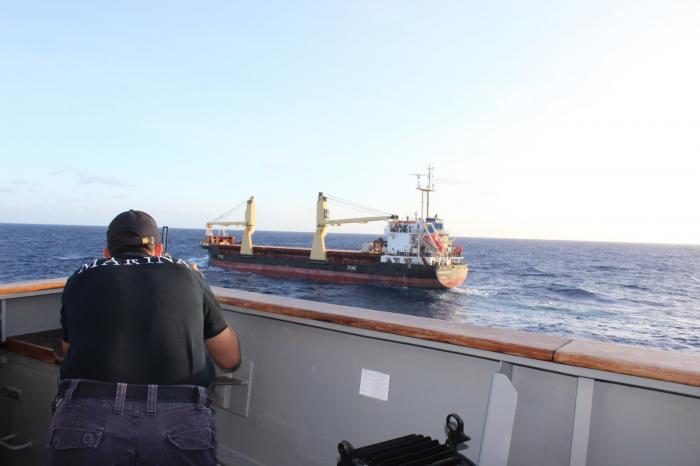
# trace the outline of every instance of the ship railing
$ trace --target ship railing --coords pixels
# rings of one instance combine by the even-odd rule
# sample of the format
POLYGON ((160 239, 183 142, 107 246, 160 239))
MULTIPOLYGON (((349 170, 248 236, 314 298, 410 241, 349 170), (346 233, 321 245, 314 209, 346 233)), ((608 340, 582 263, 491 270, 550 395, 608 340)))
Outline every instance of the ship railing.
MULTIPOLYGON (((244 352, 242 363, 235 373, 219 374, 232 382, 217 385, 212 394, 217 410, 217 456, 220 464, 298 464, 320 466, 337 463, 337 442, 343 439, 362 444, 416 431, 436 437, 444 435, 443 425, 433 418, 456 410, 464 420, 464 430, 474 441, 464 454, 480 465, 523 464, 543 466, 610 464, 695 466, 700 455, 697 433, 700 428, 700 356, 561 336, 553 336, 289 298, 213 287, 228 322, 238 330, 244 352), (489 454, 499 456, 491 462, 489 454)), ((28 419, 40 426, 31 441, 43 460, 50 417, 48 406, 55 393, 60 349, 60 301, 65 279, 0 285, 2 342, 6 344, 0 351, 0 375, 10 374, 0 403, 23 416, 2 417, 3 436, 17 434, 10 448, 23 446, 21 423, 28 419), (45 344, 32 338, 53 331, 45 344)))

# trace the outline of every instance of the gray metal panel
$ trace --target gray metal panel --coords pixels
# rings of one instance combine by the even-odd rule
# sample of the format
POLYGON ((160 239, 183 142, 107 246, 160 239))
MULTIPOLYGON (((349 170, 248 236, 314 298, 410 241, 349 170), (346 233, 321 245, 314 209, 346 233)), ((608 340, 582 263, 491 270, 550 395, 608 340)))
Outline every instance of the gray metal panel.
POLYGON ((447 414, 455 412, 464 419, 466 433, 474 438, 465 454, 474 460, 478 456, 491 376, 498 367, 496 363, 456 354, 288 323, 275 320, 227 313, 227 318, 239 333, 245 357, 254 362, 256 368, 249 417, 245 419, 219 410, 216 415, 218 440, 240 454, 269 465, 328 465, 337 462, 337 443, 343 439, 360 446, 411 433, 422 433, 445 441, 444 421, 447 414), (390 374, 389 398, 386 402, 359 394, 361 372, 363 368, 390 374))
POLYGON ((217 368, 217 379, 215 383, 209 390, 209 397, 214 402, 217 407, 241 416, 247 417, 249 411, 251 390, 253 383, 253 363, 244 358, 234 374, 217 368), (230 384, 224 384, 220 381, 224 379, 230 379, 230 384))
POLYGON ((265 466, 264 464, 254 460, 254 459, 247 457, 219 442, 217 446, 216 453, 217 463, 222 466, 265 466))
POLYGON ((237 314, 261 316, 270 319, 297 323, 314 327, 322 328, 384 340, 405 343, 415 346, 435 349, 467 355, 498 362, 508 362, 514 365, 578 377, 582 377, 663 391, 676 394, 683 394, 695 397, 700 397, 700 387, 687 385, 599 370, 506 354, 411 337, 325 322, 269 313, 225 305, 224 308, 237 314))
POLYGON ((587 466, 633 465, 640 466, 672 465, 677 466, 700 466, 700 399, 657 392, 631 387, 600 382, 596 382, 594 390, 593 407, 587 466))
POLYGON ((518 395, 508 376, 502 370, 492 376, 491 388, 487 407, 487 411, 478 462, 479 466, 506 466, 508 462, 518 395))
POLYGON ((514 365, 512 379, 514 386, 518 393, 518 402, 509 462, 509 466, 542 466, 546 465, 559 466, 566 465, 569 461, 577 381, 575 377, 514 365))
POLYGON ((14 465, 22 466, 41 465, 46 464, 46 440, 51 414, 51 401, 56 393, 59 366, 44 363, 1 350, 0 354, 8 361, 0 367, 0 437, 13 436, 11 444, 21 445, 31 441, 31 447, 17 451, 12 451, 6 448, 0 448, 0 464, 9 466, 14 465))
POLYGON ((588 447, 590 435, 590 428, 592 409, 592 403, 594 387, 594 381, 591 379, 579 377, 576 398, 575 413, 572 442, 569 466, 586 466, 588 447))
POLYGON ((42 295, 10 299, 5 301, 5 307, 4 318, 2 323, 4 330, 3 335, 5 338, 13 336, 42 331, 60 328, 61 294, 44 294, 42 295))

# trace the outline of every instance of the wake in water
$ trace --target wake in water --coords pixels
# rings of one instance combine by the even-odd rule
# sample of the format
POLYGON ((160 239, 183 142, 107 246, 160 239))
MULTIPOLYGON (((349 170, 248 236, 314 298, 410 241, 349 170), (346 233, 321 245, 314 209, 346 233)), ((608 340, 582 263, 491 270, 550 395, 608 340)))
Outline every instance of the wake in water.
POLYGON ((491 297, 497 295, 499 291, 492 289, 484 289, 468 287, 463 287, 459 288, 450 289, 449 291, 453 291, 462 294, 474 296, 487 297, 491 297))
POLYGON ((92 258, 92 257, 79 254, 68 254, 70 255, 61 256, 57 257, 58 260, 65 261, 81 261, 92 258))

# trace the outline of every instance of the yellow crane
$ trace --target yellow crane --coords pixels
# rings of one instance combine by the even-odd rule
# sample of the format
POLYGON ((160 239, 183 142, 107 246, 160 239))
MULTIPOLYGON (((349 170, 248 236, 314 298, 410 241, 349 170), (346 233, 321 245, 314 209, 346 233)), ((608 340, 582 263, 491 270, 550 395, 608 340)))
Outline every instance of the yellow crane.
POLYGON ((245 221, 229 221, 224 219, 231 211, 237 209, 237 207, 226 213, 212 220, 206 224, 206 233, 207 237, 213 236, 213 231, 214 226, 223 226, 221 227, 235 226, 244 227, 240 252, 241 255, 253 255, 253 243, 252 238, 255 228, 255 215, 256 207, 254 198, 252 195, 246 202, 245 221))
POLYGON ((372 221, 379 221, 397 219, 397 215, 390 215, 366 217, 350 218, 331 220, 329 219, 328 198, 321 192, 319 192, 317 202, 317 227, 314 236, 312 246, 310 259, 318 261, 327 261, 325 238, 327 234, 327 226, 337 226, 350 223, 366 223, 372 221))

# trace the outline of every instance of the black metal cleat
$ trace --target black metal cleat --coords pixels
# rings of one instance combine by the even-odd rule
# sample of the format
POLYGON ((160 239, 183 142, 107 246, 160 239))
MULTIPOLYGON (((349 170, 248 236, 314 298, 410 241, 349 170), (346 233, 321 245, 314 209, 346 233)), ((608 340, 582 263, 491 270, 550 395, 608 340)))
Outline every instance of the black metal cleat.
POLYGON ((340 459, 338 466, 475 466, 473 462, 456 452, 460 445, 470 440, 470 437, 464 434, 464 423, 458 415, 453 413, 447 416, 446 421, 447 441, 442 444, 428 436, 412 434, 355 449, 348 441, 343 441, 338 444, 340 459))
POLYGON ((472 439, 464 433, 464 423, 460 416, 454 413, 450 413, 446 419, 446 428, 448 432, 448 437, 446 441, 446 445, 455 451, 457 451, 460 444, 465 443, 472 439))

